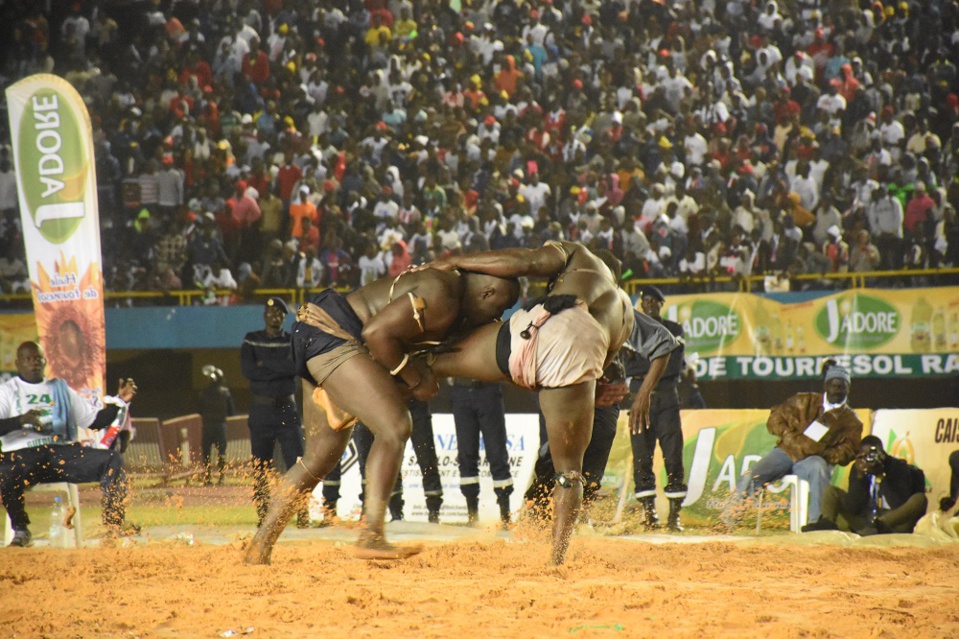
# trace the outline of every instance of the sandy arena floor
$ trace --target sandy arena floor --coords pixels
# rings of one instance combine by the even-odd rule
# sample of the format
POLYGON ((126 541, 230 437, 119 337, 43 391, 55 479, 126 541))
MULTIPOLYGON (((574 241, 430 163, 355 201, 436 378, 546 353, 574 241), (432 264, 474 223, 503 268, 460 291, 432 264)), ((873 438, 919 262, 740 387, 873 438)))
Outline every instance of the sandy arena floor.
MULTIPOLYGON (((959 609, 956 605, 959 543, 930 549, 773 544, 744 540, 698 543, 648 543, 631 538, 577 537, 567 567, 547 568, 548 547, 543 538, 505 539, 491 533, 443 535, 443 526, 391 524, 395 539, 427 539, 424 553, 403 563, 368 563, 351 557, 348 542, 356 531, 297 531, 299 539, 279 543, 271 566, 248 567, 241 564, 240 542, 186 544, 138 537, 130 547, 60 550, 38 547, 0 551, 0 634, 6 637, 96 638, 163 637, 215 637, 252 628, 251 637, 438 637, 840 637, 959 637, 959 609)), ((152 531, 169 539, 174 530, 152 531)))
MULTIPOLYGON (((307 530, 287 529, 275 551, 272 566, 249 567, 241 563, 243 541, 253 529, 247 524, 209 526, 186 523, 153 526, 115 546, 101 546, 94 520, 84 549, 51 549, 41 538, 33 548, 0 548, 0 638, 214 638, 251 629, 250 638, 393 638, 722 637, 959 638, 959 543, 932 542, 917 548, 917 535, 862 539, 841 533, 790 534, 785 531, 759 537, 716 535, 693 529, 683 535, 649 534, 613 537, 582 530, 574 539, 567 566, 550 568, 547 531, 520 524, 511 533, 408 522, 390 523, 387 534, 398 543, 426 543, 425 552, 405 562, 370 563, 353 558, 350 548, 357 535, 356 525, 307 530)), ((243 503, 248 488, 178 489, 175 503, 243 503)), ((158 508, 170 508, 171 500, 154 497, 158 508)), ((139 498, 148 503, 150 491, 140 491, 139 498)), ((95 503, 95 491, 82 501, 95 503)))

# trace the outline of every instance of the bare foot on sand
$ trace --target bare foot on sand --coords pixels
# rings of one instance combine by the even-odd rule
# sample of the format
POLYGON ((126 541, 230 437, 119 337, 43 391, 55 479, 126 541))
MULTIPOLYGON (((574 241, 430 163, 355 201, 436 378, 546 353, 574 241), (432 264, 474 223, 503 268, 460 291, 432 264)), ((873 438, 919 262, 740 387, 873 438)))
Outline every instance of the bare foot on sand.
POLYGON ((423 546, 419 545, 396 546, 390 543, 381 535, 364 531, 353 550, 356 557, 368 560, 393 560, 406 559, 422 552, 423 546))
POLYGON ((272 548, 251 542, 247 547, 244 555, 243 562, 248 565, 269 565, 271 562, 271 554, 272 548))

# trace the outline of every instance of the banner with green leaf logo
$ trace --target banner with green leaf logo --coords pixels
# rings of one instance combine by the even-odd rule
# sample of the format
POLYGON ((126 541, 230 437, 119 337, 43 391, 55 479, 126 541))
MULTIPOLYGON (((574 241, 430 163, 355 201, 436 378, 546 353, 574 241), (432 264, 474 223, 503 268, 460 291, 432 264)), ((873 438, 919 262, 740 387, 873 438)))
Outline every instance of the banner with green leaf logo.
POLYGON ((758 295, 743 293, 727 293, 669 296, 662 312, 665 318, 681 323, 686 333, 686 355, 698 354, 697 374, 700 379, 813 379, 818 377, 821 364, 826 358, 835 358, 856 377, 895 376, 944 376, 959 373, 959 287, 893 290, 859 289, 846 291, 799 303, 784 304, 758 295))
POLYGON ((62 378, 96 407, 104 393, 105 355, 105 333, 100 236, 94 153, 90 118, 82 98, 68 82, 54 75, 38 74, 26 78, 9 87, 6 91, 22 224, 39 338, 48 360, 48 376, 62 378))

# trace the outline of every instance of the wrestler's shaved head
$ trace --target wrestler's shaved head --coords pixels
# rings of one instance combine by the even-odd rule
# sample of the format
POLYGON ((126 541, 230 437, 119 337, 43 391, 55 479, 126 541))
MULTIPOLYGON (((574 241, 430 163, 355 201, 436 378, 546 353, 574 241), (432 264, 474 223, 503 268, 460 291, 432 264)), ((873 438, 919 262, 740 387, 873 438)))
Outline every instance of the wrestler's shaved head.
POLYGON ((520 293, 520 287, 518 279, 507 279, 479 273, 464 272, 465 291, 462 301, 464 313, 471 325, 481 325, 500 318, 505 311, 515 305, 520 293))

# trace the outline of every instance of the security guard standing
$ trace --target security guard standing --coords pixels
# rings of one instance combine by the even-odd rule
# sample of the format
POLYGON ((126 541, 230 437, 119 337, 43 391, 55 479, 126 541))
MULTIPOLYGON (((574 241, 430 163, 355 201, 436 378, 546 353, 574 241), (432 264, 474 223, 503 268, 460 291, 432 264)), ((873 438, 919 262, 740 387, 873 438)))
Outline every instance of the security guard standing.
MULTIPOLYGON (((650 416, 650 428, 631 436, 634 465, 634 478, 636 489, 636 497, 644 508, 646 529, 658 528, 659 522, 655 506, 656 489, 653 468, 653 455, 657 439, 662 450, 668 481, 664 491, 671 505, 666 527, 672 532, 682 532, 680 512, 687 490, 684 480, 683 449, 684 440, 681 426, 677 385, 684 368, 684 331, 680 324, 662 318, 660 313, 665 300, 661 291, 653 286, 646 286, 641 293, 641 304, 643 312, 651 318, 662 323, 679 342, 679 347, 671 353, 667 367, 651 397, 650 416)), ((630 381, 630 391, 636 393, 649 369, 649 361, 640 355, 626 360, 626 374, 630 381)))
POLYGON ((513 491, 513 481, 510 469, 505 420, 505 408, 500 384, 483 382, 462 378, 454 378, 452 382, 451 401, 458 446, 457 462, 460 475, 460 489, 466 500, 468 524, 478 523, 479 495, 479 458, 481 433, 503 525, 510 524, 510 496, 513 491))
MULTIPOLYGON (((272 467, 274 446, 279 443, 286 467, 291 468, 304 451, 303 432, 294 396, 295 386, 295 371, 291 345, 291 334, 282 327, 290 309, 281 297, 271 297, 265 304, 264 315, 265 329, 246 333, 241 349, 241 366, 243 374, 250 382, 252 396, 248 420, 254 469, 254 499, 259 523, 265 518, 269 505, 269 472, 272 467)), ((308 515, 305 510, 298 515, 297 524, 303 526, 308 524, 308 515)))

